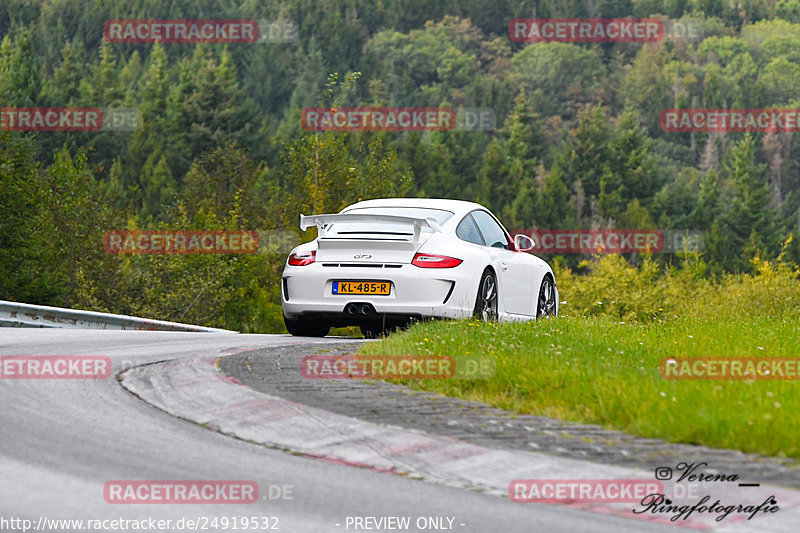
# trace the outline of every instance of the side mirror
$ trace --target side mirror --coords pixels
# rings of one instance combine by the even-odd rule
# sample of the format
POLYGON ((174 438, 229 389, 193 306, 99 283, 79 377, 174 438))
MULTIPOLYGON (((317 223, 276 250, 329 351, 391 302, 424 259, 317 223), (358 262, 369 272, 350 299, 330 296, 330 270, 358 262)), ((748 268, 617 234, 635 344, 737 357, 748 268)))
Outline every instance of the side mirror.
POLYGON ((535 245, 534 241, 526 235, 522 234, 517 234, 514 238, 515 247, 517 251, 526 252, 533 249, 535 245))

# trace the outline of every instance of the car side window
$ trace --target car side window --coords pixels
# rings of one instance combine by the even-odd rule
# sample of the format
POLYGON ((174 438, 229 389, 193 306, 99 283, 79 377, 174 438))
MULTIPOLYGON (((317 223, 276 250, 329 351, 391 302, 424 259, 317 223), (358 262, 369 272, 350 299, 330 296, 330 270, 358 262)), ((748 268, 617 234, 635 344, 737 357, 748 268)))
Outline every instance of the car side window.
POLYGON ((483 240, 476 224, 471 215, 467 214, 458 225, 456 229, 456 235, 461 239, 468 242, 480 245, 484 245, 483 240))
POLYGON ((494 219, 494 218, 485 211, 477 210, 471 213, 487 246, 499 248, 509 249, 508 240, 505 233, 502 228, 494 219))

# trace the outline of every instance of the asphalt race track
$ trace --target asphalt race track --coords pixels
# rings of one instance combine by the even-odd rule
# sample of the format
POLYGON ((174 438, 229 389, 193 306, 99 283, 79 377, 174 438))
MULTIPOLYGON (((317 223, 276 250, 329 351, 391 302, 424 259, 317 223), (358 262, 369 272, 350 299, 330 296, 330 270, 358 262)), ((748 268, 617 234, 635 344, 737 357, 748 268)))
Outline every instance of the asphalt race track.
POLYGON ((264 531, 263 523, 275 530, 296 533, 379 530, 367 519, 356 529, 353 517, 411 517, 410 531, 450 530, 468 532, 612 532, 675 531, 675 526, 629 519, 556 505, 511 503, 508 498, 318 459, 233 438, 160 410, 122 388, 116 376, 125 369, 168 360, 216 357, 245 350, 311 342, 332 343, 342 339, 300 339, 287 336, 123 331, 7 328, 0 331, 0 355, 100 355, 112 358, 112 377, 94 380, 0 380, 0 528, 4 533, 22 531, 23 520, 30 520, 29 531, 126 531, 108 521, 105 529, 46 526, 50 520, 172 520, 169 531, 203 530, 202 526, 186 528, 186 520, 200 521, 209 531, 236 530, 234 526, 221 527, 222 516, 231 520, 252 517, 251 530, 264 531), (250 504, 109 504, 104 499, 104 485, 114 480, 251 480, 258 484, 260 500, 250 504), (421 516, 428 529, 417 529, 414 524, 421 516), (217 528, 210 527, 215 516, 217 528))

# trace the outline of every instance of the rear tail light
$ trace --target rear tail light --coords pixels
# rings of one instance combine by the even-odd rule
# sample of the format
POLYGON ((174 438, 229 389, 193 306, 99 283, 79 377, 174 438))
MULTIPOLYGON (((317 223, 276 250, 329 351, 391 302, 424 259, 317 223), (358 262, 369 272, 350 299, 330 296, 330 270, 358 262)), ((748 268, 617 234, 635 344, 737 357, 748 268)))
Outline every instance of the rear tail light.
POLYGON ((451 268, 457 266, 462 263, 462 260, 453 257, 429 254, 416 253, 412 261, 412 265, 423 268, 451 268))
POLYGON ((288 260, 288 264, 292 266, 304 266, 315 262, 315 251, 307 251, 305 252, 298 252, 290 254, 288 260))

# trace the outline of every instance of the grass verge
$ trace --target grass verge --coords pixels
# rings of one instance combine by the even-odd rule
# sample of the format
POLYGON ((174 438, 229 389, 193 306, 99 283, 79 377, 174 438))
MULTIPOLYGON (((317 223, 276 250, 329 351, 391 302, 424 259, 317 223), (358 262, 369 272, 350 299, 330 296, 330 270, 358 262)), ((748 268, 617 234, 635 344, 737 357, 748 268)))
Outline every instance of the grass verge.
POLYGON ((644 437, 800 459, 800 440, 796 437, 800 421, 800 382, 784 380, 734 381, 665 380, 658 370, 663 357, 729 356, 790 357, 800 356, 800 323, 794 318, 677 318, 671 320, 630 323, 606 316, 593 317, 566 317, 527 323, 488 324, 471 321, 423 323, 362 348, 361 353, 384 355, 492 355, 496 362, 496 374, 492 379, 464 380, 416 380, 405 383, 415 388, 483 402, 514 412, 596 424, 644 437))

